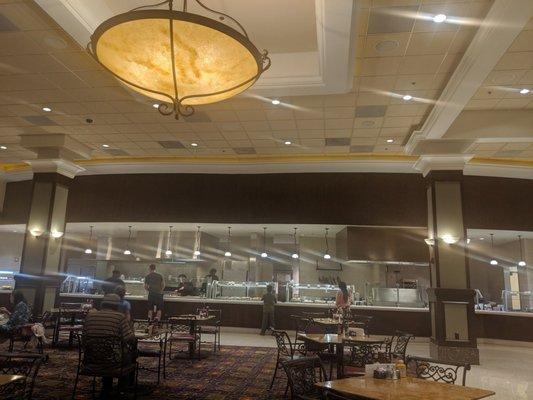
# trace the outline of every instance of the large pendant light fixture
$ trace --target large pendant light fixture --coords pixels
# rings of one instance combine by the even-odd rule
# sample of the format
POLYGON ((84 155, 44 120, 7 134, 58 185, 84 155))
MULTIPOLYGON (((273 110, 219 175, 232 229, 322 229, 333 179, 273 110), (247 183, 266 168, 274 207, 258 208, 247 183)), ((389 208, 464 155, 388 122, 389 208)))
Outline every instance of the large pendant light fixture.
POLYGON ((125 255, 131 255, 132 253, 132 252, 130 248, 130 244, 132 233, 132 226, 128 226, 129 229, 129 233, 126 248, 123 253, 125 255))
POLYGON ((231 257, 232 256, 231 249, 231 227, 228 227, 227 245, 227 249, 224 255, 227 257, 231 257))
POLYGON ((521 235, 518 235, 518 238, 520 250, 520 259, 517 266, 524 267, 526 266, 526 263, 523 248, 523 244, 522 240, 521 235))
POLYGON ((193 257, 196 258, 201 255, 201 249, 200 251, 201 245, 201 230, 200 232, 201 226, 197 226, 197 230, 195 240, 195 245, 193 253, 193 257))
POLYGON ((171 246, 171 240, 172 230, 172 226, 169 226, 169 230, 167 238, 167 251, 166 249, 165 254, 168 258, 169 257, 172 255, 171 246))
POLYGON ((271 61, 266 50, 260 52, 250 40, 247 33, 240 23, 228 15, 211 9, 198 0, 193 1, 202 9, 217 16, 217 20, 187 11, 188 0, 184 0, 179 11, 173 9, 173 0, 167 0, 153 5, 141 6, 108 19, 96 28, 87 49, 101 66, 133 90, 163 103, 155 105, 162 115, 189 116, 194 112, 193 105, 214 103, 235 96, 253 85, 270 66, 271 61), (168 9, 151 8, 168 4, 168 9))
POLYGON ((331 255, 329 253, 328 235, 329 228, 325 228, 325 251, 323 257, 323 258, 327 260, 331 259, 331 255))
POLYGON ((265 227, 263 227, 263 250, 261 254, 262 259, 263 258, 267 258, 268 257, 268 253, 266 251, 266 232, 267 228, 265 227))
POLYGON ((297 259, 299 258, 299 254, 297 240, 297 227, 295 227, 294 230, 294 251, 291 256, 293 259, 297 259))
POLYGON ((495 259, 494 254, 494 245, 493 241, 494 237, 494 234, 491 233, 490 235, 491 237, 491 252, 492 258, 490 261, 490 265, 496 266, 498 265, 498 261, 495 259))
POLYGON ((87 254, 92 254, 92 252, 93 252, 91 248, 92 242, 92 238, 94 225, 93 227, 91 224, 90 229, 90 233, 88 243, 89 241, 89 246, 85 249, 84 253, 87 254))

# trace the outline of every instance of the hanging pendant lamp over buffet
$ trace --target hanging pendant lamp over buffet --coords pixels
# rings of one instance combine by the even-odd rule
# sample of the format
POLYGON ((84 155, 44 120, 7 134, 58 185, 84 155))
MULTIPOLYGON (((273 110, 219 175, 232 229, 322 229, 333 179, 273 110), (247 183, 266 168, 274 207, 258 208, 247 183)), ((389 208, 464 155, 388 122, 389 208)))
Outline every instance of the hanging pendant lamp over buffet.
POLYGON ((193 106, 212 103, 230 98, 242 92, 254 84, 265 70, 270 67, 271 61, 266 50, 260 52, 251 41, 242 25, 229 15, 210 9, 198 0, 193 1, 205 10, 217 16, 217 20, 187 11, 187 0, 184 0, 180 11, 173 9, 173 0, 168 0, 158 4, 139 7, 106 20, 95 29, 87 49, 100 65, 122 82, 137 92, 162 102, 157 107, 162 115, 189 116, 195 112, 193 106), (150 8, 167 4, 169 9, 150 8))

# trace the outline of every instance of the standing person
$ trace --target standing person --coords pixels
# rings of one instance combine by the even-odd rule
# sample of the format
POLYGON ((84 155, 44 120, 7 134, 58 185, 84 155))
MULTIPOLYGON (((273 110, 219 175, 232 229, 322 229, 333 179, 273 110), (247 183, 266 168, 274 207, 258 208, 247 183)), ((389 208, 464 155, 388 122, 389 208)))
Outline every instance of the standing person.
POLYGON ((10 298, 11 302, 14 306, 13 312, 11 312, 4 307, 0 307, 0 313, 3 313, 9 316, 8 321, 4 324, 0 325, 0 339, 8 337, 13 330, 29 322, 30 314, 30 310, 27 304, 27 302, 22 292, 16 289, 11 294, 10 298))
POLYGON ((131 320, 131 306, 130 302, 124 299, 126 292, 125 288, 122 286, 117 286, 115 292, 120 298, 120 302, 118 306, 118 311, 123 313, 126 317, 127 321, 130 322, 131 320))
POLYGON ((116 288, 119 286, 125 287, 125 285, 124 281, 120 278, 121 274, 122 273, 118 270, 114 269, 112 273, 112 276, 106 279, 102 285, 102 289, 105 295, 106 294, 115 293, 116 288))
POLYGON ((218 276, 217 275, 217 270, 214 268, 210 269, 208 276, 207 274, 206 277, 206 278, 209 283, 216 280, 217 281, 219 281, 220 280, 218 276))
POLYGON ((336 306, 343 311, 344 311, 349 308, 352 302, 351 295, 352 294, 348 291, 346 283, 342 281, 340 281, 338 285, 340 290, 337 292, 336 299, 336 306))
POLYGON ((152 320, 155 311, 155 320, 161 320, 161 316, 163 307, 163 290, 165 287, 164 279, 162 275, 155 271, 156 269, 156 265, 152 263, 149 267, 149 272, 146 276, 144 281, 145 283, 145 288, 148 292, 148 304, 149 308, 148 315, 148 320, 152 320))
POLYGON ((262 322, 261 335, 265 335, 266 329, 275 327, 274 309, 277 302, 276 296, 273 292, 273 286, 268 284, 267 289, 267 293, 263 295, 262 299, 263 303, 263 311, 262 322))
MULTIPOLYGON (((112 336, 119 336, 128 346, 125 351, 123 363, 126 365, 134 364, 136 356, 136 339, 133 331, 124 314, 118 311, 120 300, 118 294, 106 294, 102 299, 100 310, 93 309, 86 316, 83 328, 83 337, 94 337, 98 338, 112 336)), ((109 377, 103 377, 102 380, 103 387, 100 399, 108 399, 111 393, 113 382, 113 378, 109 377)), ((133 383, 135 372, 128 377, 129 384, 133 383)), ((125 382, 119 382, 120 386, 125 382)))

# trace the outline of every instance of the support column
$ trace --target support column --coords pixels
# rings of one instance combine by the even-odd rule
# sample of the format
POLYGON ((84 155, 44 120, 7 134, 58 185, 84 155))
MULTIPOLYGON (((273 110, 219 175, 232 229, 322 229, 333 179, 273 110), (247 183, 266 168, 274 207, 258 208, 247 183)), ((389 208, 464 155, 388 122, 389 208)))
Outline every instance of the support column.
POLYGON ((431 245, 430 250, 431 288, 427 289, 431 315, 432 333, 430 341, 430 353, 432 357, 442 361, 463 362, 474 364, 480 364, 474 325, 475 318, 474 309, 474 290, 470 289, 469 268, 466 241, 466 229, 463 222, 462 189, 462 171, 432 171, 427 174, 428 230, 431 245))
POLYGON ((48 135, 21 135, 21 146, 37 153, 37 158, 26 161, 33 169, 33 184, 29 215, 27 223, 21 261, 20 272, 16 277, 16 289, 22 290, 32 308, 33 315, 38 315, 54 307, 57 291, 63 279, 61 272, 61 247, 65 230, 68 193, 70 184, 75 175, 84 170, 70 160, 75 159, 88 158, 90 151, 86 146, 65 135, 59 134, 48 135))
POLYGON ((59 274, 61 249, 65 225, 66 207, 68 195, 68 189, 71 179, 56 173, 34 173, 32 196, 30 210, 24 242, 21 262, 20 273, 16 278, 16 288, 21 289, 32 306, 34 315, 40 314, 44 311, 53 308, 57 289, 62 280, 59 274))

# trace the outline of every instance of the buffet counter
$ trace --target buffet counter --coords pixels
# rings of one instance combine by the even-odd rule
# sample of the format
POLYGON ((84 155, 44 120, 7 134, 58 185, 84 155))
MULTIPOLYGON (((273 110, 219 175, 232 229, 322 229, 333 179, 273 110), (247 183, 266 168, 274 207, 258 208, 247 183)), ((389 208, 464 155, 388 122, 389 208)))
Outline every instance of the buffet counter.
MULTIPOLYGON (((196 312, 197 308, 208 306, 222 311, 222 326, 260 329, 261 324, 262 312, 262 302, 257 300, 235 299, 213 299, 196 296, 181 296, 165 295, 165 315, 175 315, 196 312)), ((431 337, 430 313, 428 308, 353 305, 350 309, 357 310, 357 314, 373 316, 369 329, 371 334, 392 335, 397 330, 409 332, 418 337, 431 337)), ((475 310, 476 320, 475 326, 477 337, 482 338, 527 341, 533 342, 533 313, 511 311, 507 312, 503 311, 475 310)), ((331 303, 279 302, 276 307, 276 323, 278 329, 289 330, 294 330, 293 315, 300 315, 304 312, 318 312, 334 307, 331 303)), ((97 306, 103 294, 63 293, 56 300, 57 306, 61 302, 82 302, 93 301, 97 306)), ((146 318, 148 309, 145 295, 127 295, 126 299, 132 303, 132 313, 134 318, 146 318)))

